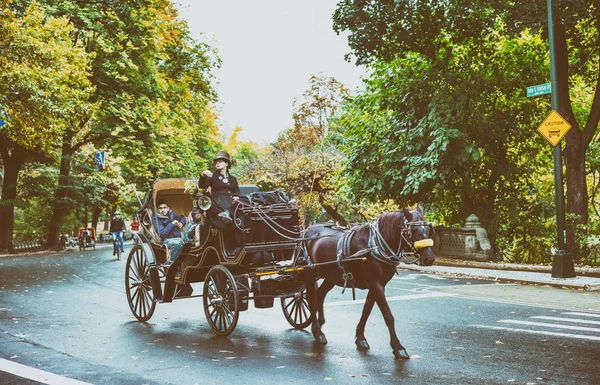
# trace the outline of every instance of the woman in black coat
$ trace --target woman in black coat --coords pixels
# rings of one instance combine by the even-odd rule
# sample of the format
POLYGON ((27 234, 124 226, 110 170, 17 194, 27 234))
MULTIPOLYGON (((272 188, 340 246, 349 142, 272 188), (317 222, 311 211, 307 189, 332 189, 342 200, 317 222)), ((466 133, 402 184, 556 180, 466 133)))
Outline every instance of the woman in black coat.
POLYGON ((209 218, 214 225, 222 229, 228 228, 232 224, 231 211, 233 202, 238 200, 240 193, 239 185, 237 179, 228 172, 232 165, 232 161, 228 153, 224 151, 219 151, 217 155, 213 160, 216 170, 212 171, 206 170, 202 172, 198 181, 198 187, 206 189, 210 187, 210 193, 212 201, 212 205, 207 213, 209 218))

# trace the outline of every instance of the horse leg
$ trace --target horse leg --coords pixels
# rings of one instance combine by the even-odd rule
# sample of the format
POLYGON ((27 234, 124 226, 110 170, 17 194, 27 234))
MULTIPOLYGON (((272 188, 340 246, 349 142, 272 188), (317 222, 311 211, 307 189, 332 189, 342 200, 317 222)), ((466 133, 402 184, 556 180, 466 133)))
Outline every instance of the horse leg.
POLYGON ((326 279, 322 283, 317 290, 317 306, 318 306, 316 310, 318 314, 318 321, 321 327, 325 324, 324 310, 324 302, 325 298, 328 293, 335 285, 326 279))
POLYGON ((364 335, 364 331, 368 317, 369 317, 375 303, 373 296, 369 290, 363 309, 361 317, 356 329, 355 342, 358 350, 363 351, 370 349, 370 347, 364 335))
MULTIPOLYGON (((385 290, 383 285, 377 284, 375 288, 375 299, 382 314, 390 335, 390 344, 396 359, 409 359, 409 355, 398 339, 395 329, 395 321, 385 295, 385 290)), ((370 288, 369 295, 373 289, 374 288, 370 288)))
POLYGON ((317 319, 316 313, 318 308, 317 282, 315 278, 310 278, 305 281, 307 290, 307 300, 309 304, 311 321, 311 331, 316 341, 321 344, 327 344, 327 340, 323 332, 321 331, 321 327, 317 319))

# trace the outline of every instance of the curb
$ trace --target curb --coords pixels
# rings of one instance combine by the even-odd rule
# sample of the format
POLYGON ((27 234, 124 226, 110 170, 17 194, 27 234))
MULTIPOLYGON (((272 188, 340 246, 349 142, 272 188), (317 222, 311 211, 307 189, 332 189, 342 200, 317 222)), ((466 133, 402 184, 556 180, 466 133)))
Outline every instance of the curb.
MULTIPOLYGON (((424 267, 409 265, 400 265, 397 269, 422 272, 432 274, 456 277, 470 278, 474 279, 501 282, 553 287, 563 289, 567 289, 585 291, 600 291, 600 279, 595 279, 591 278, 594 282, 581 283, 565 282, 563 278, 553 278, 549 277, 551 271, 548 271, 548 276, 545 280, 533 277, 526 278, 515 276, 510 277, 499 275, 496 276, 465 272, 471 268, 466 267, 461 269, 461 271, 443 271, 430 267, 424 267)), ((580 277, 588 281, 591 279, 586 277, 580 277)), ((513 271, 512 274, 520 274, 518 272, 513 271)), ((484 269, 490 271, 494 271, 494 269, 484 269)), ((445 266, 452 268, 455 266, 445 266)), ((519 271, 525 273, 525 271, 519 271)))

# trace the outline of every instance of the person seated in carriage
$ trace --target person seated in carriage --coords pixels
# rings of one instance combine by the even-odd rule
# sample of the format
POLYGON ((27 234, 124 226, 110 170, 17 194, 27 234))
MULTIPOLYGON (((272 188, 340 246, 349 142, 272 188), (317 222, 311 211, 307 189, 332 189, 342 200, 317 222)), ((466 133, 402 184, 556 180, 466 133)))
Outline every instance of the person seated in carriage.
POLYGON ((225 232, 233 234, 231 242, 235 243, 229 248, 233 249, 239 245, 239 239, 241 234, 236 229, 233 223, 233 211, 240 195, 240 189, 236 178, 228 172, 234 163, 227 151, 219 151, 213 160, 215 168, 215 171, 203 170, 198 180, 198 188, 208 189, 211 198, 212 204, 207 212, 207 216, 211 224, 225 232))
POLYGON ((170 259, 166 263, 170 263, 175 260, 179 253, 183 244, 182 233, 182 229, 186 223, 186 217, 176 214, 169 208, 168 201, 164 199, 157 200, 157 214, 152 217, 152 225, 159 235, 162 241, 166 244, 170 254, 170 259))

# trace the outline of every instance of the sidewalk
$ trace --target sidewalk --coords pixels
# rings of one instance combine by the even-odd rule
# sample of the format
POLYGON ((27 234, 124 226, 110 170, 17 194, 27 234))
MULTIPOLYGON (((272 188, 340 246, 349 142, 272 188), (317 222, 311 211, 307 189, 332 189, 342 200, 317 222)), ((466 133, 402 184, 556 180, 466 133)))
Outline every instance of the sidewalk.
POLYGON ((433 266, 399 265, 399 269, 425 272, 435 274, 497 281, 550 286, 561 288, 594 291, 600 291, 600 268, 575 268, 576 278, 553 278, 551 275, 552 266, 542 266, 511 264, 501 264, 485 262, 465 261, 446 258, 438 258, 433 266))

